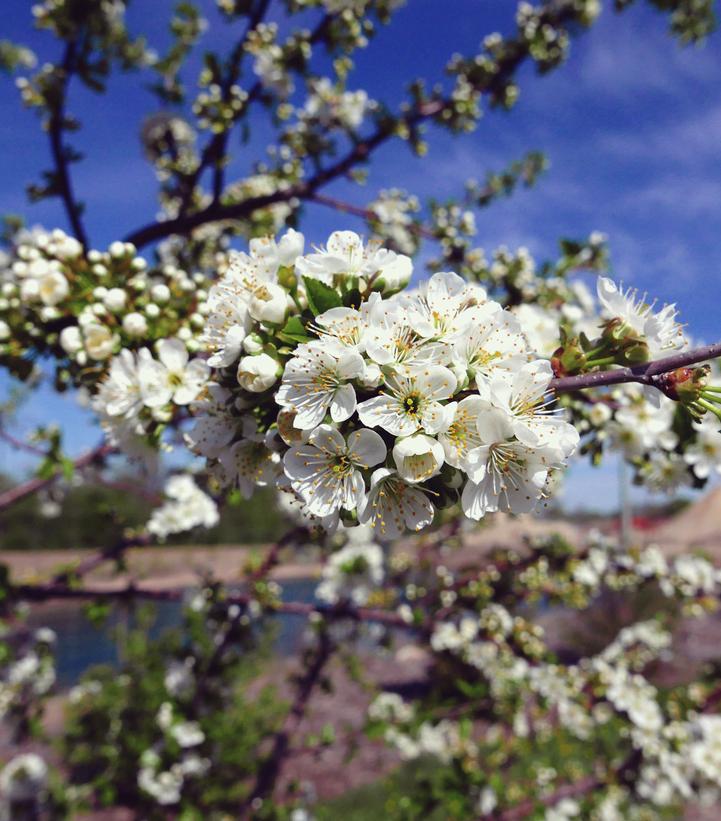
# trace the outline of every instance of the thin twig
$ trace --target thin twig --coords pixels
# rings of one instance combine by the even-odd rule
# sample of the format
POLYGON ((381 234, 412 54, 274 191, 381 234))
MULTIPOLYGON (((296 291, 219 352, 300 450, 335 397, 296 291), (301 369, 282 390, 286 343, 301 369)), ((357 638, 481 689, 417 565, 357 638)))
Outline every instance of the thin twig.
POLYGON ((47 457, 48 454, 41 448, 18 438, 8 432, 4 428, 0 427, 0 439, 5 441, 14 448, 35 455, 43 457, 47 457))
MULTIPOLYGON (((373 219, 377 219, 377 215, 373 210, 354 205, 341 200, 316 193, 311 196, 308 201, 314 203, 326 206, 338 211, 356 216, 367 222, 373 219)), ((418 223, 411 223, 406 227, 410 232, 428 239, 437 239, 432 230, 418 223)))

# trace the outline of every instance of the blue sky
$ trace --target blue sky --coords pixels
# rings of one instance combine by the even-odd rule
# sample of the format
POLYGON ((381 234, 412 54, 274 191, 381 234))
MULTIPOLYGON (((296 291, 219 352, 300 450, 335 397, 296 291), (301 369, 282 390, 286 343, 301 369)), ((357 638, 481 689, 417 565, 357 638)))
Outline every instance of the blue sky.
MULTIPOLYGON (((708 341, 719 339, 721 291, 721 33, 700 48, 681 49, 667 34, 667 17, 639 3, 621 16, 605 10, 596 26, 573 42, 570 61, 551 75, 539 78, 530 66, 521 70, 521 101, 511 113, 488 111, 475 134, 456 138, 429 131, 430 156, 419 162, 398 142, 377 153, 365 191, 341 182, 325 190, 363 205, 379 188, 399 186, 421 197, 443 198, 459 193, 467 176, 480 177, 533 149, 545 151, 552 166, 533 191, 523 191, 479 214, 477 242, 489 251, 498 245, 527 246, 540 259, 554 256, 560 236, 583 237, 595 229, 608 233, 614 274, 664 301, 677 302, 692 337, 708 341)), ((88 157, 73 170, 76 190, 87 205, 87 224, 93 246, 101 247, 155 217, 155 177, 143 158, 137 134, 143 117, 152 111, 153 101, 136 75, 114 78, 107 96, 98 96, 74 86, 69 106, 85 126, 73 141, 88 157)), ((348 88, 365 87, 371 96, 393 103, 402 99, 404 85, 415 76, 438 79, 451 52, 472 52, 486 33, 511 31, 515 3, 507 0, 411 0, 359 57, 348 88)), ((58 201, 29 206, 23 188, 50 164, 47 144, 33 113, 22 109, 11 81, 0 81, 0 154, 3 158, 0 212, 22 213, 30 224, 68 227, 58 201)), ((53 417, 66 428, 68 447, 73 453, 95 442, 98 434, 90 418, 69 398, 58 399, 45 387, 24 408, 21 430, 53 417)), ((46 59, 57 58, 57 46, 47 35, 32 30, 27 0, 5 0, 3 36, 30 46, 46 59)), ((615 506, 615 470, 594 471, 584 466, 574 470, 565 496, 572 506, 592 498, 601 507, 615 506)), ((171 2, 167 0, 135 0, 128 12, 131 30, 146 32, 151 43, 162 49, 171 2)), ((361 227, 356 219, 313 205, 307 209, 302 227, 310 241, 321 242, 332 229, 361 227)), ((208 2, 210 25, 204 41, 216 49, 231 44, 238 31, 226 28, 208 2)), ((265 129, 258 123, 259 137, 241 149, 234 169, 241 175, 262 152, 265 129)), ((23 472, 29 463, 6 449, 0 449, 0 458, 12 471, 23 472)), ((196 71, 190 71, 186 81, 192 87, 196 71)), ((0 392, 6 391, 7 380, 0 376, 0 392)))

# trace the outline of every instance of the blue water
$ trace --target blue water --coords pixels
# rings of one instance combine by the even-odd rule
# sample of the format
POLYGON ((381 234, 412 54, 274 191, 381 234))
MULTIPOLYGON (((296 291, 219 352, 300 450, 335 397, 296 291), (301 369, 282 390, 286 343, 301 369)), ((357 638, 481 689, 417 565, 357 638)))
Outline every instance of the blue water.
MULTIPOLYGON (((115 605, 104 626, 93 626, 84 615, 84 604, 75 601, 34 606, 28 619, 28 625, 32 628, 43 626, 51 627, 57 634, 56 657, 57 680, 60 688, 74 685, 87 668, 96 664, 108 664, 117 665, 119 661, 119 646, 115 634, 119 626, 133 626, 132 610, 121 604, 115 605)), ((297 649, 306 625, 306 619, 284 614, 273 618, 277 623, 277 634, 275 638, 275 650, 283 654, 291 654, 297 649)), ((156 602, 154 606, 155 620, 149 632, 152 637, 158 636, 165 629, 178 626, 182 618, 182 604, 178 602, 156 602)), ((282 585, 284 601, 312 602, 317 581, 309 579, 286 581, 282 585)))

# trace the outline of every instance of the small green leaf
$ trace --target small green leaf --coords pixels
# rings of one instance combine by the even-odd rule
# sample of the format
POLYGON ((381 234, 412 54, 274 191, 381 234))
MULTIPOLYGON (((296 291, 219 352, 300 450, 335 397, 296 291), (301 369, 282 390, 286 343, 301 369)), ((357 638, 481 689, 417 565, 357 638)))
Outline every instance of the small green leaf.
POLYGON ((277 335, 281 340, 292 344, 308 342, 310 338, 306 331, 303 322, 299 316, 293 316, 289 318, 284 327, 277 335))
POLYGON ((342 301, 340 296, 335 290, 324 283, 318 280, 307 277, 303 277, 303 281, 305 286, 309 305, 315 316, 333 308, 342 306, 342 301))
POLYGON ((48 480, 55 476, 57 469, 57 465, 52 459, 45 459, 38 468, 36 474, 39 479, 48 480))
POLYGON ((69 482, 73 477, 75 469, 75 465, 71 459, 67 457, 61 457, 61 467, 64 479, 69 482))

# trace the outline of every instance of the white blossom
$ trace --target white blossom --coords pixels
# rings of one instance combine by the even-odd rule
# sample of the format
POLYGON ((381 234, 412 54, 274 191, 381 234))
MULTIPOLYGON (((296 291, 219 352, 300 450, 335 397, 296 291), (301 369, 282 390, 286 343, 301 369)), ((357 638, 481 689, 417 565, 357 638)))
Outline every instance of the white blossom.
POLYGON ((321 425, 312 432, 306 445, 290 449, 284 457, 285 472, 293 488, 305 502, 310 512, 319 516, 329 515, 341 509, 354 510, 365 500, 365 486, 361 471, 378 464, 386 457, 386 448, 380 436, 371 430, 363 429, 351 433, 347 440, 335 429, 328 425, 321 425))

